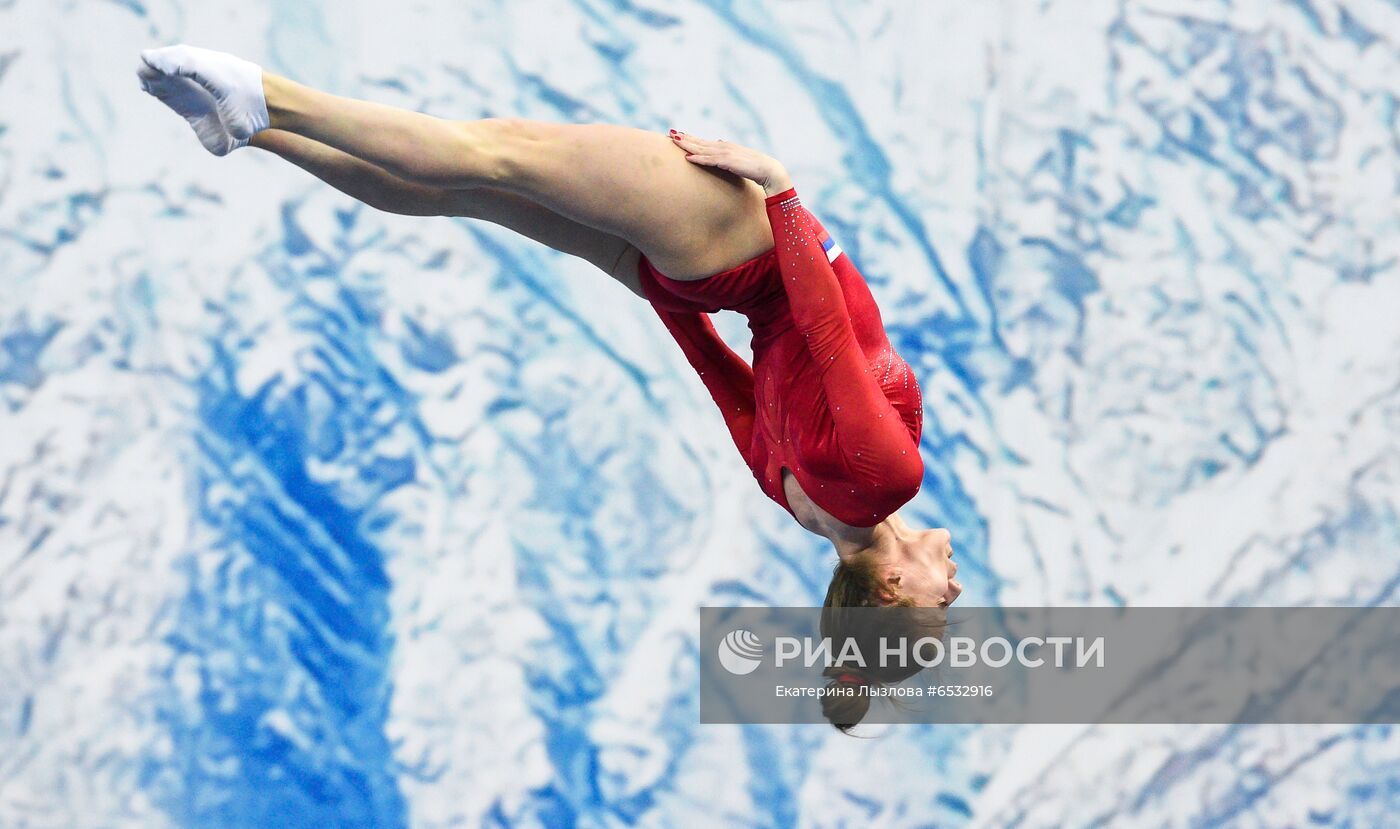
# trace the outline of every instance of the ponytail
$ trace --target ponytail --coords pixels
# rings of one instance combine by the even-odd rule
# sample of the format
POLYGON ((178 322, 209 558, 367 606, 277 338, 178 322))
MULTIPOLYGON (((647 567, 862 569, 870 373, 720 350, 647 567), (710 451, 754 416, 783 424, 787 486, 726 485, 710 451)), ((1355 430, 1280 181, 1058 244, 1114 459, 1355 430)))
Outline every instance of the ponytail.
POLYGON ((823 675, 832 678, 821 697, 823 715, 838 730, 847 733, 864 718, 869 708, 871 696, 867 686, 872 685, 881 686, 881 682, 849 668, 834 666, 824 670, 823 675))

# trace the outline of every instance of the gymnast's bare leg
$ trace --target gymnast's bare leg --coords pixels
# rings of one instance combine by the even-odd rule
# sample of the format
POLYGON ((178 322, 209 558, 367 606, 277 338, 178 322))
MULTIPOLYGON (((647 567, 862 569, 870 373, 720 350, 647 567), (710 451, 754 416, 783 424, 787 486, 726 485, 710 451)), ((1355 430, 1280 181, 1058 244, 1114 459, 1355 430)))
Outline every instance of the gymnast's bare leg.
POLYGON ((275 154, 304 169, 335 188, 376 209, 397 214, 419 216, 461 216, 487 221, 507 228, 551 248, 584 259, 623 284, 639 297, 643 297, 636 271, 638 251, 625 239, 587 226, 564 217, 519 194, 491 187, 443 188, 406 181, 349 154, 300 135, 269 128, 255 134, 248 144, 275 154))
POLYGON ((477 191, 471 210, 508 221, 513 208, 521 227, 531 227, 527 202, 577 224, 623 240, 647 256, 661 272, 678 279, 700 278, 755 257, 773 245, 760 187, 752 181, 687 162, 666 135, 629 127, 605 124, 561 124, 521 118, 451 120, 315 90, 227 54, 182 45, 143 52, 144 63, 164 77, 185 77, 196 81, 215 98, 220 118, 235 142, 264 147, 297 163, 334 157, 285 137, 261 136, 269 130, 305 138, 370 165, 405 183, 435 190, 477 191), (521 196, 493 214, 488 206, 492 192, 521 196))

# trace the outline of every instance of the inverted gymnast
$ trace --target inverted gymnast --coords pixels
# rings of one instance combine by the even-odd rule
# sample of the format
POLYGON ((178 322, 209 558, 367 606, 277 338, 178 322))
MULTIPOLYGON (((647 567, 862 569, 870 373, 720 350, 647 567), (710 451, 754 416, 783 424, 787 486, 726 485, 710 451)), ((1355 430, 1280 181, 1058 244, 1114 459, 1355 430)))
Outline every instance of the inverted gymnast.
POLYGON ((912 370, 890 345, 877 306, 860 272, 799 199, 784 166, 763 153, 729 142, 603 124, 569 125, 518 118, 451 120, 317 91, 229 54, 180 44, 141 52, 141 87, 185 118, 208 151, 221 156, 246 145, 271 151, 371 207, 398 214, 471 217, 501 225, 557 250, 586 259, 651 304, 706 386, 762 490, 808 530, 830 540, 839 558, 825 600, 826 607, 947 606, 962 593, 946 529, 914 529, 895 512, 918 492, 922 481, 920 391, 912 370), (752 333, 753 368, 720 340, 707 314, 723 309, 745 314, 752 333))

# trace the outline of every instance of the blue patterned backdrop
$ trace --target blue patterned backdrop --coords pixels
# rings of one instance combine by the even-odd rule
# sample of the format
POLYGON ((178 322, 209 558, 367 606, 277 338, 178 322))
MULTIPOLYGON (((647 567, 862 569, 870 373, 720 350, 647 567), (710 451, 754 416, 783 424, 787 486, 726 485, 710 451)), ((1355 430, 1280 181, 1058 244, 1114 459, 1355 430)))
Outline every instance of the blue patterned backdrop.
MULTIPOLYGON (((385 4, 320 0, 8 0, 0 3, 0 827, 1012 826, 1373 827, 1400 826, 1400 738, 1384 727, 938 726, 869 729, 863 741, 822 726, 697 726, 698 605, 819 603, 834 553, 759 493, 701 386, 648 306, 585 264, 473 219, 394 217, 365 208, 258 149, 215 159, 135 81, 139 49, 182 41, 233 52, 320 88, 451 117, 515 116, 680 130, 752 144, 784 161, 807 202, 869 279, 894 341, 924 385, 926 482, 906 518, 953 530, 969 604, 1393 604, 1399 570, 1400 436, 1399 4, 1392 0, 877 2, 599 0, 385 4)), ((743 320, 723 314, 717 326, 745 354, 743 320)))

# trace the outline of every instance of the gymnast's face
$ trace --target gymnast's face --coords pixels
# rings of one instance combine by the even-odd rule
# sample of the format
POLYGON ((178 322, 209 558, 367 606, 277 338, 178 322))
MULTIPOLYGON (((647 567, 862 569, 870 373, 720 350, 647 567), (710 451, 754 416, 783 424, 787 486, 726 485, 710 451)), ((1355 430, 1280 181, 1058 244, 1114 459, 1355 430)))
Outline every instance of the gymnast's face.
POLYGON ((893 590, 913 600, 918 607, 949 606, 962 593, 962 585, 954 578, 958 567, 954 560, 949 531, 939 528, 920 531, 908 538, 899 540, 882 574, 886 584, 893 590))

